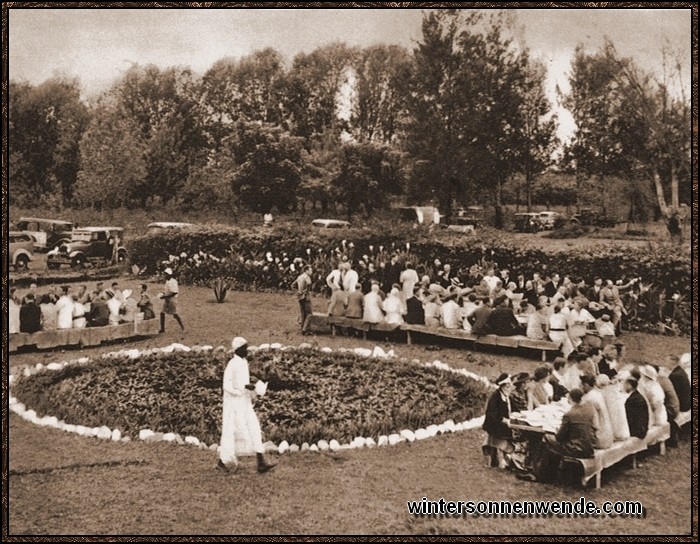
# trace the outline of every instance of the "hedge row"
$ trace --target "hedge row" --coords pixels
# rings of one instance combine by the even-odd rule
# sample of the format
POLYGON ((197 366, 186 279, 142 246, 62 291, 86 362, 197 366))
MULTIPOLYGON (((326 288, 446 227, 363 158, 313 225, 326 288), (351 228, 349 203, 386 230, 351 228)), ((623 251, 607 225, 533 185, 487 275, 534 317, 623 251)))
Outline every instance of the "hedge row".
MULTIPOLYGON (((130 245, 132 263, 149 272, 161 271, 166 265, 165 260, 183 265, 198 253, 201 261, 211 256, 224 261, 212 261, 193 277, 186 275, 180 279, 184 282, 205 283, 237 268, 245 269, 246 262, 256 268, 262 264, 272 268, 290 270, 288 287, 296 276, 299 262, 328 262, 329 270, 315 270, 320 275, 328 274, 340 254, 347 255, 356 262, 366 257, 365 261, 382 261, 393 250, 401 251, 402 260, 413 259, 415 264, 429 269, 436 258, 452 265, 454 270, 488 261, 511 271, 511 275, 556 272, 574 277, 582 277, 589 282, 596 276, 612 279, 641 277, 644 282, 665 290, 668 297, 675 293, 688 297, 690 293, 691 261, 689 252, 681 252, 675 246, 655 245, 641 249, 602 243, 594 247, 554 250, 534 248, 512 241, 501 235, 476 235, 468 236, 441 231, 433 232, 389 226, 382 231, 359 229, 312 231, 303 228, 257 229, 242 229, 226 226, 209 226, 143 237, 132 241, 130 245), (295 258, 298 262, 292 271, 288 266, 295 258)), ((266 284, 259 274, 255 276, 258 288, 280 288, 278 284, 266 284)), ((276 281, 277 274, 272 274, 269 281, 276 281)))

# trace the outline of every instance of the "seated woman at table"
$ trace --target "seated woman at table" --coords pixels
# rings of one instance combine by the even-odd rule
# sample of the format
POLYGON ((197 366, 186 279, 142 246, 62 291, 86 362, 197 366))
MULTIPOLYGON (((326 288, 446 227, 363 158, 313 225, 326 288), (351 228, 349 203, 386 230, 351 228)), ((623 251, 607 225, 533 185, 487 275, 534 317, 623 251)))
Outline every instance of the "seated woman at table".
POLYGON ((546 340, 549 332, 549 319, 546 313, 546 306, 538 304, 536 311, 528 316, 526 331, 526 337, 537 340, 546 340))
POLYGON ((403 316, 405 313, 403 302, 400 298, 400 292, 397 287, 393 287, 386 299, 383 303, 382 308, 385 313, 385 322, 389 324, 400 325, 404 323, 403 316))
POLYGON ((488 434, 486 441, 482 448, 484 455, 490 457, 492 466, 495 457, 500 468, 505 469, 508 465, 506 456, 512 453, 514 449, 511 430, 508 425, 511 410, 509 396, 513 388, 510 376, 506 373, 502 373, 496 380, 497 389, 491 396, 486 406, 484 423, 482 427, 488 434))
POLYGON ((431 327, 439 327, 441 323, 440 321, 441 313, 440 305, 438 303, 438 298, 437 294, 431 293, 425 300, 424 306, 425 318, 425 325, 431 327))
POLYGON ((549 319, 549 338, 554 342, 561 345, 560 350, 563 356, 567 357, 570 353, 574 351, 574 347, 569 335, 569 327, 567 317, 561 313, 562 307, 558 303, 554 308, 553 313, 549 319))
POLYGON ((542 366, 537 368, 534 373, 534 382, 531 383, 528 392, 528 405, 533 409, 541 405, 545 405, 552 402, 553 394, 553 387, 549 382, 550 370, 546 367, 542 366))

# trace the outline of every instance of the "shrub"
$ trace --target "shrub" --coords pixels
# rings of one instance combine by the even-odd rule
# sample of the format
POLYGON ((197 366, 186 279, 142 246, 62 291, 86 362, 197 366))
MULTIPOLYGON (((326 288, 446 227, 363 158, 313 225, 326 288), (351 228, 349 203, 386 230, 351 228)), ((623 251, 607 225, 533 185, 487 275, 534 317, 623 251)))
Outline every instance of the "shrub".
MULTIPOLYGON (((291 443, 315 442, 321 439, 349 442, 356 436, 370 437, 442 423, 448 419, 459 421, 481 416, 489 391, 483 383, 458 374, 405 362, 362 358, 350 353, 326 353, 310 350, 256 352, 250 355, 251 375, 268 382, 268 393, 255 401, 265 439, 277 442, 287 440, 291 443)), ((209 444, 219 442, 221 429, 222 377, 229 355, 221 351, 153 354, 134 359, 122 356, 99 359, 85 365, 72 365, 55 372, 45 371, 19 379, 13 390, 19 400, 42 416, 49 414, 69 423, 91 427, 107 425, 135 438, 142 428, 195 436, 209 444)))

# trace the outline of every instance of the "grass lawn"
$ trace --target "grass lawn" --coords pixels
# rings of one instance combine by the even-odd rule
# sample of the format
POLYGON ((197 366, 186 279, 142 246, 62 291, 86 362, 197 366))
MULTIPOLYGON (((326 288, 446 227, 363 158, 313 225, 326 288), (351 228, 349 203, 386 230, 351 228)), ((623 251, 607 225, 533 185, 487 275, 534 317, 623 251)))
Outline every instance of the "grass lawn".
MULTIPOLYGON (((691 525, 691 454, 689 441, 663 456, 644 453, 636 471, 623 463, 604 472, 602 489, 577 489, 519 481, 510 473, 485 467, 480 452, 483 431, 475 430, 387 448, 318 454, 308 453, 282 456, 276 469, 262 477, 255 472, 253 459, 243 459, 241 471, 225 476, 214 469, 214 452, 162 443, 111 443, 35 426, 11 414, 9 434, 9 534, 183 534, 494 534, 565 534, 576 535, 689 534, 691 525), (645 518, 584 519, 532 518, 419 518, 408 515, 405 501, 422 499, 471 500, 577 500, 582 496, 597 501, 640 500, 646 508, 645 518)), ((276 342, 295 345, 306 341, 332 347, 380 346, 393 348, 398 356, 428 361, 436 359, 493 378, 500 372, 532 371, 540 363, 533 358, 498 352, 476 353, 462 349, 429 350, 427 345, 388 344, 356 338, 301 336, 297 322, 297 304, 293 295, 230 292, 226 304, 216 304, 211 289, 182 287, 179 305, 186 328, 184 335, 169 316, 166 334, 126 345, 141 348, 167 345, 171 343, 227 345, 233 336, 243 334, 251 343, 276 342)), ((627 359, 662 360, 668 354, 689 351, 690 339, 626 333, 627 359)), ((12 354, 9 365, 57 361, 122 349, 123 343, 88 349, 12 354)), ((119 278, 120 288, 137 289, 139 281, 119 278)), ((325 300, 314 300, 315 311, 325 308, 325 300)), ((161 288, 154 284, 149 289, 154 296, 161 288)))

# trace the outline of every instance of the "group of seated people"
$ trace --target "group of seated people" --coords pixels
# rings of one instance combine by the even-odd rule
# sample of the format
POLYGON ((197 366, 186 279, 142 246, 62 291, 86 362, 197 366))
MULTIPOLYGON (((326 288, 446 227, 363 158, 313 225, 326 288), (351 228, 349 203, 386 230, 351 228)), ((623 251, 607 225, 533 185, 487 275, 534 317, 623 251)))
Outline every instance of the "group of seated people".
POLYGON ((120 290, 117 282, 112 283, 111 288, 105 288, 104 282, 98 282, 93 290, 89 291, 86 285, 80 285, 75 293, 70 286, 52 287, 46 293, 38 294, 36 284, 32 284, 27 292, 21 297, 16 287, 10 288, 9 313, 9 333, 29 333, 90 327, 97 327, 132 322, 138 319, 152 319, 156 316, 145 284, 141 284, 141 291, 138 301, 133 297, 131 290, 120 290))
MULTIPOLYGON (((432 278, 426 274, 421 279, 411 263, 407 262, 394 283, 383 286, 378 278, 368 277, 365 285, 360 283, 358 274, 353 270, 350 262, 344 261, 325 278, 332 294, 328 309, 328 316, 358 318, 368 323, 413 324, 464 330, 478 335, 493 334, 502 336, 523 335, 536 340, 550 340, 559 344, 565 357, 581 345, 587 334, 594 333, 599 336, 613 338, 624 310, 619 291, 630 288, 637 283, 637 278, 624 285, 615 285, 612 281, 595 278, 592 286, 588 287, 583 280, 573 281, 568 276, 562 277, 555 273, 546 279, 536 272, 528 281, 522 274, 512 281, 508 270, 489 269, 483 274, 468 276, 473 280, 467 285, 457 276, 453 275, 449 264, 445 264, 432 278)), ((398 266, 392 256, 391 269, 398 266)))
POLYGON ((651 427, 670 423, 670 439, 666 442, 669 447, 677 447, 679 430, 675 420, 679 413, 689 411, 691 407, 691 357, 689 352, 679 357, 670 355, 663 365, 620 363, 618 349, 611 345, 601 351, 595 350, 591 353, 572 352, 567 359, 557 358, 553 364, 537 368, 531 377, 526 371, 515 375, 501 374, 496 381, 497 389, 491 396, 487 404, 483 428, 488 434, 483 453, 491 457, 493 465, 514 470, 518 477, 531 480, 546 481, 551 479, 562 456, 586 459, 594 456, 594 449, 608 449, 616 442, 633 437, 644 439, 651 427), (509 426, 511 414, 524 412, 563 399, 568 399, 570 407, 556 433, 541 434, 514 430, 509 426))

